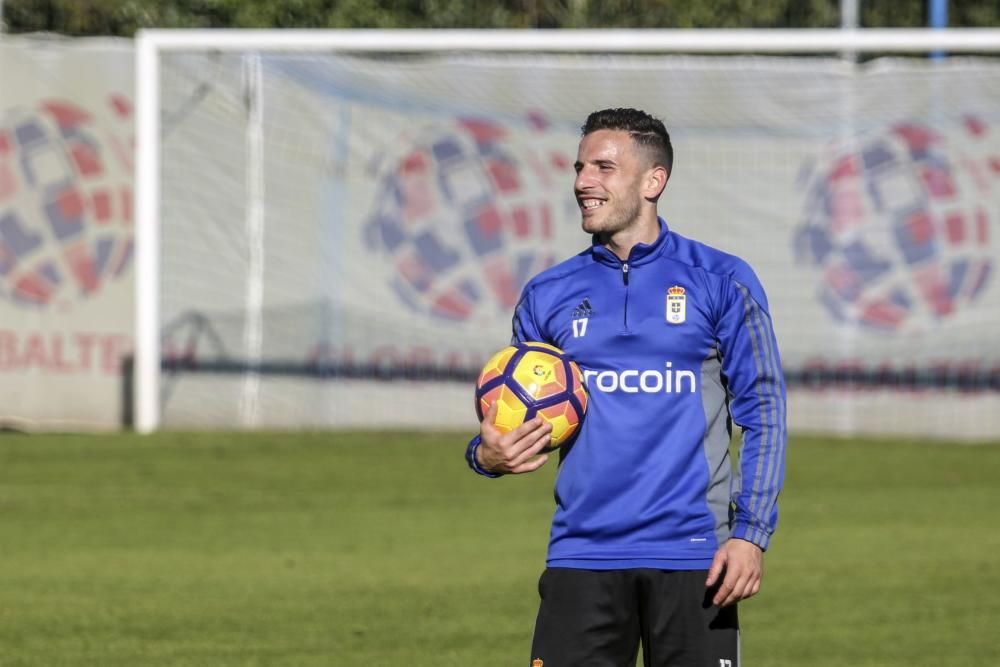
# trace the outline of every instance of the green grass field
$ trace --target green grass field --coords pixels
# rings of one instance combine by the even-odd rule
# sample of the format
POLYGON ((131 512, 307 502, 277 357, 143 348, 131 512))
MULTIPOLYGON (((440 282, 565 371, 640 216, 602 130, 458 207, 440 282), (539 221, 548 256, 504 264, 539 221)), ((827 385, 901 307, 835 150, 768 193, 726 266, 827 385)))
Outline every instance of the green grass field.
MULTIPOLYGON (((526 665, 536 602, 536 580, 543 566, 555 467, 551 464, 535 475, 486 481, 465 468, 461 434, 257 434, 78 435, 0 437, 0 665, 195 666, 306 665, 477 667, 526 665)), ((791 442, 780 529, 765 560, 764 589, 742 607, 745 666, 762 667, 964 667, 1000 661, 1000 519, 1000 448, 861 441, 835 442, 799 438, 791 442)))

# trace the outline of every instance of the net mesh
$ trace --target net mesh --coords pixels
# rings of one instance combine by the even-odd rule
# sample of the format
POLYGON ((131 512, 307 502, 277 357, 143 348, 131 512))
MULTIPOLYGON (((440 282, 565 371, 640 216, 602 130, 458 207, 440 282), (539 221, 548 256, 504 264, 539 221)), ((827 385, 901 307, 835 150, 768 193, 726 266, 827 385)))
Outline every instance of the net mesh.
POLYGON ((678 157, 659 210, 674 230, 749 260, 766 288, 790 384, 792 428, 818 432, 923 433, 980 437, 994 425, 1000 357, 984 332, 995 322, 1000 298, 993 279, 1000 212, 1000 67, 988 61, 955 58, 940 64, 894 58, 856 67, 833 59, 799 58, 566 55, 358 55, 281 52, 225 54, 192 51, 164 53, 161 59, 163 416, 165 426, 475 426, 471 380, 483 361, 509 340, 511 311, 527 278, 588 246, 571 191, 579 125, 590 110, 615 106, 640 107, 665 120, 678 157))

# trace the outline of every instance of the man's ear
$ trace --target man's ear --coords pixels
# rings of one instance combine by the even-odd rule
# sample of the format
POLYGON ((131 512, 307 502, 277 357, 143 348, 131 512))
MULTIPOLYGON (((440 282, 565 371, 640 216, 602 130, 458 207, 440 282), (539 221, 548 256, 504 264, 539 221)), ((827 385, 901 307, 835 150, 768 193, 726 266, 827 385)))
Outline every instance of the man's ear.
POLYGON ((669 178, 669 174, 664 166, 659 165, 655 165, 646 174, 643 193, 646 198, 654 200, 658 198, 664 189, 669 178))

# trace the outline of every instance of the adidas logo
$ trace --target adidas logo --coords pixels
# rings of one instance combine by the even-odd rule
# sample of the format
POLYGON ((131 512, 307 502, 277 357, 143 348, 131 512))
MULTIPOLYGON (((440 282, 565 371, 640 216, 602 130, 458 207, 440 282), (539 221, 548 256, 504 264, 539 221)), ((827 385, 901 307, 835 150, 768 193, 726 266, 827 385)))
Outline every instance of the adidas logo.
POLYGON ((585 298, 573 311, 573 318, 588 318, 593 316, 594 312, 588 298, 585 298))

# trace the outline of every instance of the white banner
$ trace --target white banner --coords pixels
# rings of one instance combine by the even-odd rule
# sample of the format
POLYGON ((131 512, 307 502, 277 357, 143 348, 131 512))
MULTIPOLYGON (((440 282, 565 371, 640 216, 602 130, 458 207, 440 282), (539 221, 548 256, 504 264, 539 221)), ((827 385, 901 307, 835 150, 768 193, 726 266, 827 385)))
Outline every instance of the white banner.
MULTIPOLYGON (((797 430, 992 438, 1000 425, 1000 355, 989 334, 1000 310, 996 271, 1000 234, 1000 68, 988 60, 881 60, 858 67, 822 59, 559 56, 340 57, 285 53, 251 56, 164 54, 161 89, 163 265, 164 418, 166 426, 473 426, 470 373, 509 337, 511 309, 524 282, 537 271, 586 247, 571 190, 579 127, 590 110, 614 106, 640 107, 664 119, 675 143, 676 166, 659 208, 673 230, 746 258, 768 291, 791 393, 790 419, 797 430)), ((0 422, 12 427, 109 428, 122 419, 121 360, 131 350, 133 323, 132 210, 132 45, 121 41, 7 39, 1 44, 0 147, 0 422)))
POLYGON ((635 106, 663 118, 675 141, 675 168, 659 208, 673 230, 747 258, 766 286, 792 392, 791 424, 800 430, 931 434, 972 438, 993 437, 999 425, 1000 353, 988 333, 1000 312, 996 267, 1000 228, 1000 68, 991 62, 959 59, 937 62, 883 60, 859 67, 822 59, 552 56, 383 57, 265 55, 262 60, 262 127, 254 138, 247 122, 246 64, 239 56, 168 55, 164 59, 164 317, 168 358, 200 359, 200 370, 229 371, 230 381, 182 372, 168 378, 166 424, 238 421, 248 424, 471 424, 470 383, 436 387, 395 382, 394 403, 357 398, 384 385, 370 378, 463 377, 510 337, 509 318, 522 284, 537 271, 588 246, 571 191, 579 126, 592 109, 635 106), (263 145, 263 236, 247 234, 249 146, 263 145), (246 367, 253 333, 262 332, 262 366, 246 367), (256 416, 232 412, 249 391, 255 394, 256 416), (257 281, 263 301, 247 299, 257 281), (303 369, 316 379, 293 381, 303 369))
POLYGON ((132 215, 133 150, 132 45, 108 40, 71 41, 6 37, 0 43, 0 70, 4 75, 0 94, 0 422, 8 428, 116 428, 122 421, 121 361, 131 351, 133 322, 132 215))

